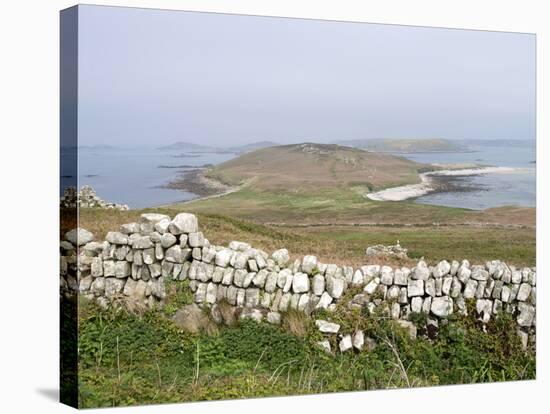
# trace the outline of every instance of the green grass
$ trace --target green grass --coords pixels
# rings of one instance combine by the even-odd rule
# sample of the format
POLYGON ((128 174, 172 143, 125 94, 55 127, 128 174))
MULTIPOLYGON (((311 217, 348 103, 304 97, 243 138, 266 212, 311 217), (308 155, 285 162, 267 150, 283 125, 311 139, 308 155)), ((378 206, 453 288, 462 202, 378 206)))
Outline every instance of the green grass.
MULTIPOLYGON (((287 248, 293 257, 315 254, 324 262, 358 266, 370 263, 365 254, 366 247, 377 244, 394 244, 398 239, 401 245, 409 249, 411 260, 399 261, 386 260, 388 264, 413 265, 418 258, 423 256, 431 263, 444 259, 449 260, 466 258, 473 263, 483 263, 488 260, 501 259, 512 265, 521 266, 536 266, 536 241, 534 228, 481 227, 460 225, 436 226, 425 224, 410 226, 406 225, 348 226, 318 225, 307 227, 299 227, 292 224, 273 226, 225 215, 202 212, 198 214, 200 228, 213 244, 225 245, 234 240, 246 241, 257 247, 269 252, 283 247, 287 248)), ((80 215, 80 225, 91 231, 100 239, 104 238, 107 231, 117 229, 120 224, 137 220, 142 211, 117 212, 110 210, 98 210, 82 209, 80 215)), ((150 210, 168 214, 174 216, 177 211, 193 211, 193 209, 158 209, 150 210)))
MULTIPOLYGON (((512 318, 505 315, 489 324, 486 333, 481 333, 473 318, 457 317, 442 329, 434 342, 424 338, 413 340, 392 321, 361 315, 361 326, 367 335, 376 339, 378 346, 372 351, 326 354, 314 345, 321 335, 310 325, 310 333, 305 337, 294 336, 281 327, 248 321, 220 329, 216 335, 190 335, 177 331, 164 313, 151 311, 139 316, 120 311, 103 311, 88 303, 83 307, 80 319, 79 354, 80 407, 102 407, 173 402, 366 390, 391 388, 531 379, 535 379, 535 354, 521 351, 512 318)), ((355 327, 353 317, 337 314, 333 317, 348 318, 347 328, 355 327)))

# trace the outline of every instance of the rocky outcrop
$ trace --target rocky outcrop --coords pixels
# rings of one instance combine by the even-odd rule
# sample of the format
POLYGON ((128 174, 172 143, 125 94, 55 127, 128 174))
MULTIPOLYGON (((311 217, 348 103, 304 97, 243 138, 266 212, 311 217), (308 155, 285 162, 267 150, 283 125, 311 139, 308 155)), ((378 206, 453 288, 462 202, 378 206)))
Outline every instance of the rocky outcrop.
MULTIPOLYGON (((108 233, 105 241, 96 241, 91 233, 83 229, 69 230, 61 244, 61 286, 64 294, 78 292, 106 307, 118 298, 151 307, 162 304, 165 297, 165 282, 169 279, 188 282, 196 304, 209 307, 223 300, 236 307, 249 309, 239 315, 259 320, 266 318, 272 323, 280 323, 280 313, 294 308, 309 315, 317 309, 332 311, 350 288, 356 293, 346 306, 364 308, 368 312, 381 312, 398 321, 406 322, 412 313, 424 313, 435 321, 447 318, 455 312, 465 314, 469 311, 467 301, 473 301, 473 311, 482 323, 488 323, 498 312, 508 312, 516 318, 520 335, 534 338, 536 322, 536 268, 516 268, 498 260, 472 265, 466 260, 449 262, 444 260, 432 266, 421 259, 413 268, 367 265, 356 268, 322 263, 313 254, 292 261, 287 249, 280 249, 270 254, 240 241, 233 241, 227 246, 212 246, 199 229, 197 218, 193 214, 181 213, 172 219, 166 215, 149 213, 141 215, 139 222, 124 224, 117 230, 108 233)), ((360 337, 355 340, 355 332, 344 332, 346 350, 361 342, 360 337)), ((316 321, 323 333, 339 332, 329 321, 316 321)))
POLYGON ((128 205, 108 202, 98 197, 93 187, 86 185, 84 185, 79 192, 73 185, 64 189, 64 194, 60 199, 60 208, 76 208, 78 207, 87 208, 110 209, 129 210, 128 205))

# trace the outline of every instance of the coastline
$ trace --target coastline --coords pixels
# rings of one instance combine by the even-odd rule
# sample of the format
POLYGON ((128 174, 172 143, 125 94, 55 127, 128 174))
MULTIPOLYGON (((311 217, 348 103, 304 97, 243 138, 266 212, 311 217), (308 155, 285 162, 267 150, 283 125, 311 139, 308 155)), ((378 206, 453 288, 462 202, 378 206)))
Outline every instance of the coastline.
MULTIPOLYGON (((524 170, 520 168, 502 167, 482 167, 480 168, 469 168, 440 170, 419 174, 421 182, 419 183, 389 188, 376 192, 365 194, 364 197, 374 201, 402 201, 416 198, 432 193, 457 190, 450 182, 450 179, 458 177, 474 176, 484 174, 507 173, 511 173, 524 170)), ((460 191, 465 191, 463 187, 460 191)))
POLYGON ((198 196, 190 200, 186 200, 185 202, 190 202, 199 199, 204 199, 222 196, 237 191, 240 187, 235 187, 227 185, 219 181, 209 177, 204 176, 205 168, 196 168, 181 172, 177 178, 162 187, 164 188, 187 191, 198 196))

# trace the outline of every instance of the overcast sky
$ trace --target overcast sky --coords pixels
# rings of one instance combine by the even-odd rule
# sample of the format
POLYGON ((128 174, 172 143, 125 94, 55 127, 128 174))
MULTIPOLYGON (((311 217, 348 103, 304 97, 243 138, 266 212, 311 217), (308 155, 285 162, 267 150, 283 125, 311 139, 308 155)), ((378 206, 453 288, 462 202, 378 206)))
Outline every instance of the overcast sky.
POLYGON ((535 139, 535 35, 525 34, 439 29, 415 27, 169 11, 93 6, 79 6, 79 144, 154 145, 183 141, 220 146, 270 140, 282 143, 309 141, 325 142, 343 139, 436 137, 454 139, 535 139))

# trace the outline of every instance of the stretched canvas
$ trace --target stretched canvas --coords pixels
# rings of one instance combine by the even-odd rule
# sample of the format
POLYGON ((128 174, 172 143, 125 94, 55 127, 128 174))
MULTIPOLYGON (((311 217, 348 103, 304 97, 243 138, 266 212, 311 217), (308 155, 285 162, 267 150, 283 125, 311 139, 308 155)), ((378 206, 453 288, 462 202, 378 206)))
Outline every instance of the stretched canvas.
POLYGON ((529 34, 85 5, 61 11, 61 130, 60 217, 61 402, 83 408, 387 389, 534 379, 536 375, 535 138, 535 35, 529 34))

